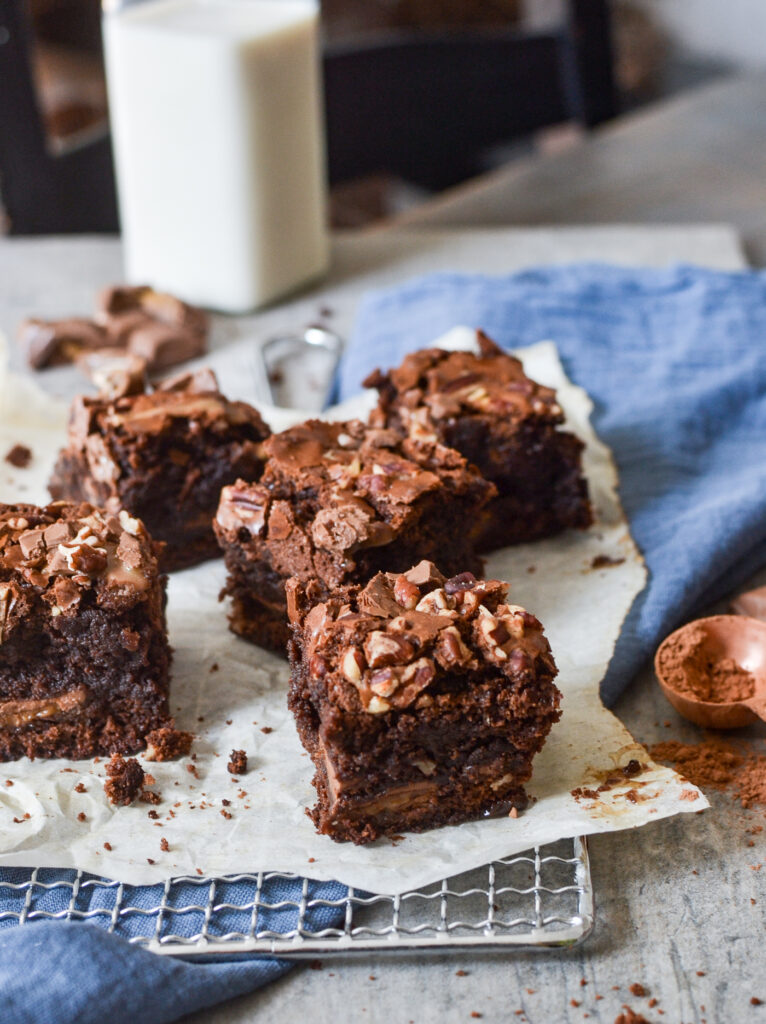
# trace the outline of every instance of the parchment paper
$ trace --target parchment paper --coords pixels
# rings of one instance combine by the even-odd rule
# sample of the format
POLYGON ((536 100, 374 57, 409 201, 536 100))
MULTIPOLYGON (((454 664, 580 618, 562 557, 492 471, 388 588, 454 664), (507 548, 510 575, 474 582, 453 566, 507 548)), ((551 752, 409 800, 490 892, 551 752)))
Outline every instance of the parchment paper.
MULTIPOLYGON (((286 662, 233 636, 226 627, 226 607, 216 599, 225 577, 222 562, 214 562, 171 576, 168 609, 170 636, 175 652, 170 702, 179 727, 194 731, 196 760, 147 765, 162 796, 158 821, 150 820, 146 803, 114 809, 103 795, 104 762, 23 761, 0 765, 0 865, 76 867, 133 884, 155 883, 177 875, 210 876, 262 870, 294 871, 317 879, 335 879, 367 891, 395 894, 559 838, 635 827, 672 814, 707 808, 705 796, 669 769, 655 764, 600 701, 598 690, 627 610, 645 584, 646 572, 618 502, 616 473, 610 454, 591 429, 589 396, 566 380, 553 343, 543 342, 519 353, 530 376, 556 388, 569 425, 586 442, 585 467, 598 520, 590 530, 497 552, 488 559, 486 574, 511 581, 511 600, 530 609, 543 621, 558 666, 564 713, 537 759, 528 791, 536 800, 521 816, 470 823, 359 848, 316 835, 304 809, 313 803, 312 767, 299 742, 285 701, 288 673, 286 662), (634 758, 647 767, 595 797, 572 797, 576 786, 594 791, 608 774, 634 758), (247 751, 249 772, 236 782, 225 769, 231 749, 247 751), (615 563, 593 568, 600 555, 615 563), (87 792, 74 791, 80 781, 87 792)), ((0 500, 43 502, 51 464, 64 438, 65 409, 25 379, 5 372, 0 350, 0 500), (14 443, 26 443, 35 453, 29 469, 16 470, 2 459, 14 443)), ((223 381, 247 362, 245 346, 216 354, 223 381)), ((279 429, 306 417, 262 408, 265 418, 279 429)), ((474 333, 459 328, 439 343, 464 348, 474 333)), ((366 414, 372 396, 345 405, 343 415, 366 414)), ((238 398, 247 391, 239 374, 238 398)))

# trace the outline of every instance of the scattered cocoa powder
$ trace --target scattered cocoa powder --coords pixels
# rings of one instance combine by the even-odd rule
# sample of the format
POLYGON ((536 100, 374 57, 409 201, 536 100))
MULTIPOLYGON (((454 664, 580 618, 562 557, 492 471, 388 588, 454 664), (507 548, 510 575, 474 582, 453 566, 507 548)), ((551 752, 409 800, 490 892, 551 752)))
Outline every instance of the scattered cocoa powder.
POLYGON ((683 696, 714 703, 723 703, 747 699, 755 693, 755 680, 752 674, 730 658, 716 659, 710 648, 707 634, 703 626, 697 625, 668 640, 660 650, 659 667, 663 677, 673 690, 683 696))
POLYGON ((672 740, 656 744, 649 749, 654 759, 671 762, 686 779, 703 789, 707 788, 730 791, 741 803, 744 808, 750 808, 756 805, 766 806, 766 755, 742 748, 738 749, 732 744, 713 736, 695 744, 687 744, 672 740))

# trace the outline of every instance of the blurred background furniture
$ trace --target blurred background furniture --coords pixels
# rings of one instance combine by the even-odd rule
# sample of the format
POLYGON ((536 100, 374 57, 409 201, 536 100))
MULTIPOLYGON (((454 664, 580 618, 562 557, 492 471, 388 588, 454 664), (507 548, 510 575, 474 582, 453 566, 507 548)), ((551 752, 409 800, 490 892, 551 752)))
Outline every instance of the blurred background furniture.
MULTIPOLYGON (((481 0, 448 4, 433 0, 398 0, 360 5, 331 0, 323 11, 327 28, 324 61, 330 182, 334 185, 352 180, 394 176, 430 192, 452 185, 480 172, 489 147, 510 143, 547 126, 569 121, 588 129, 615 115, 616 105, 608 0, 567 0, 563 19, 541 29, 524 29, 518 19, 519 0, 481 0)), ((115 231, 117 223, 113 168, 107 128, 97 0, 0 0, 0 185, 10 233, 19 234, 115 231)))

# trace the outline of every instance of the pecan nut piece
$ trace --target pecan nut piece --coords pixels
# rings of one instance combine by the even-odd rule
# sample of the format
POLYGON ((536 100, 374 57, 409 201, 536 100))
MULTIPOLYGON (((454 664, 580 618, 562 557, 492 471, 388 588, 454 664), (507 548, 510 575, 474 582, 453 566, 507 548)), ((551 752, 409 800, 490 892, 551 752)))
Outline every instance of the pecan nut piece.
POLYGON ((414 645, 404 636, 381 631, 374 631, 365 638, 364 649, 369 666, 374 669, 392 665, 404 665, 414 657, 415 651, 414 645))

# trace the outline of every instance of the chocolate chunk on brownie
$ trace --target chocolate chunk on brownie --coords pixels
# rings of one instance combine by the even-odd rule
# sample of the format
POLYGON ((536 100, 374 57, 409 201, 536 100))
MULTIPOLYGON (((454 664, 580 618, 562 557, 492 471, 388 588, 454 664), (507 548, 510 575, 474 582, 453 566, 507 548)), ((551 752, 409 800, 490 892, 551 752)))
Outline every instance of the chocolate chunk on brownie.
POLYGON ((393 428, 413 438, 438 442, 455 448, 497 486, 498 496, 485 508, 476 540, 481 551, 538 539, 571 528, 586 529, 592 521, 587 484, 581 469, 582 442, 573 434, 559 429, 564 417, 553 390, 535 383, 525 375, 520 361, 502 350, 479 330, 477 337, 480 354, 431 348, 407 355, 399 367, 386 373, 375 371, 364 383, 379 390, 379 402, 369 421, 376 426, 393 428))
POLYGON ((131 804, 140 796, 145 778, 145 773, 139 762, 134 758, 124 758, 118 754, 113 754, 106 768, 107 779, 104 785, 105 794, 112 804, 125 806, 131 804))
POLYGON ((540 622, 523 608, 507 603, 507 584, 494 580, 479 581, 468 571, 447 579, 431 563, 423 562, 405 573, 379 573, 367 585, 344 588, 317 604, 304 583, 293 579, 286 585, 293 635, 290 645, 291 677, 289 700, 301 741, 313 760, 318 801, 310 813, 319 831, 335 839, 366 843, 378 837, 511 813, 526 807, 525 782, 530 778, 533 760, 559 716, 560 693, 553 682, 557 671, 540 622))
POLYGON ((218 390, 216 378, 208 369, 167 381, 155 391, 138 390, 135 377, 128 375, 129 393, 111 397, 78 397, 71 407, 68 446, 61 451, 49 485, 52 497, 90 501, 113 512, 123 508, 143 520, 154 539, 167 545, 160 559, 163 570, 180 569, 220 555, 212 525, 222 487, 238 479, 257 480, 261 474, 265 458, 262 443, 270 431, 255 409, 243 402, 228 401, 218 390))
POLYGON ((480 512, 495 491, 456 451, 435 443, 420 443, 389 430, 373 429, 358 421, 328 423, 314 420, 272 436, 265 444, 268 460, 260 484, 240 482, 223 489, 215 525, 229 572, 226 591, 232 598, 231 628, 237 633, 265 647, 284 651, 288 637, 284 584, 290 576, 316 581, 317 591, 329 593, 345 583, 365 582, 381 570, 402 571, 423 558, 439 558, 450 574, 466 567, 479 573, 481 563, 474 554, 470 534, 480 512))
POLYGON ((169 724, 168 695, 170 656, 165 619, 165 589, 152 542, 142 523, 121 512, 117 517, 90 505, 59 502, 41 508, 29 505, 0 505, 0 761, 26 756, 83 758, 116 752, 125 753, 142 748, 146 733, 169 724))

